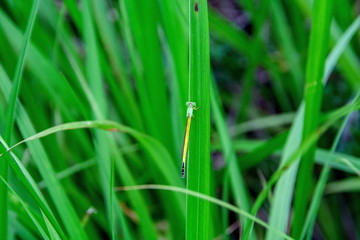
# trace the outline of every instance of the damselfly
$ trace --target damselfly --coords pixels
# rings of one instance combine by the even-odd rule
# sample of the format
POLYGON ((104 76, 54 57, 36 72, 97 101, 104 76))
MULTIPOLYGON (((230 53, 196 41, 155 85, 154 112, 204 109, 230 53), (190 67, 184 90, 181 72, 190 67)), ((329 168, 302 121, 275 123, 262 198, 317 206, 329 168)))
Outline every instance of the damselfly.
POLYGON ((185 174, 186 164, 187 154, 188 156, 189 138, 190 132, 191 120, 193 116, 193 111, 196 110, 197 110, 195 102, 188 102, 186 103, 187 107, 187 111, 186 115, 187 119, 185 132, 183 145, 182 156, 181 175, 182 178, 184 178, 185 174))

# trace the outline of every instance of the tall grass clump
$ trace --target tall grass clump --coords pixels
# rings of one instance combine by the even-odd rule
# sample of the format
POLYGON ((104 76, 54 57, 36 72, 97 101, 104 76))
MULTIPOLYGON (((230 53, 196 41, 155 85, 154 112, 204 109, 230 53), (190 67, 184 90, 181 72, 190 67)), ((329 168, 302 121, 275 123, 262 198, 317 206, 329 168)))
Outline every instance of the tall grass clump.
POLYGON ((134 1, 130 0, 106 1, 83 0, 33 1, 3 1, 0 8, 0 152, 0 239, 272 239, 343 239, 360 237, 359 194, 360 153, 359 140, 359 88, 360 70, 358 33, 360 22, 357 4, 354 0, 334 1, 316 0, 312 2, 272 0, 259 1, 211 0, 134 1), (182 150, 185 127, 191 121, 187 153, 182 150), (195 102, 192 115, 187 122, 187 102, 195 102), (185 178, 181 178, 182 158, 186 157, 185 178))

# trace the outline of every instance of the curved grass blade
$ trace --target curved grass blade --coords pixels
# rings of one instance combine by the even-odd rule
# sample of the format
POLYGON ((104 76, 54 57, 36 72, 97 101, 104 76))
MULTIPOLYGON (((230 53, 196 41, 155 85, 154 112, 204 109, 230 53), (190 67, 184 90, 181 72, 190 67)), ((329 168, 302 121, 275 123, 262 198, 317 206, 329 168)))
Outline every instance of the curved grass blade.
MULTIPOLYGON (((170 157, 166 151, 160 143, 156 140, 148 136, 133 129, 115 122, 107 120, 97 120, 95 121, 86 121, 72 122, 59 125, 45 130, 31 136, 17 143, 7 150, 7 152, 20 145, 24 143, 39 139, 54 133, 62 131, 78 129, 98 129, 115 132, 122 132, 127 133, 137 139, 140 143, 144 145, 149 152, 150 155, 159 155, 150 149, 157 149, 156 152, 164 152, 160 155, 167 158, 170 157)), ((157 160, 158 165, 161 169, 166 178, 175 185, 181 185, 180 180, 176 181, 171 180, 178 171, 174 167, 171 163, 167 165, 161 160, 157 160)), ((4 153, 0 153, 1 157, 4 153)))
MULTIPOLYGON (((351 112, 359 109, 360 105, 360 100, 358 99, 353 103, 345 106, 329 114, 324 118, 324 122, 319 128, 312 132, 312 134, 307 138, 302 143, 296 151, 290 156, 286 160, 270 178, 268 183, 258 196, 252 208, 251 212, 254 216, 256 214, 267 197, 269 192, 274 184, 278 181, 283 174, 287 172, 287 171, 297 160, 303 152, 307 151, 330 126, 334 124, 337 120, 351 112)), ((251 233, 253 226, 248 225, 251 226, 243 232, 246 236, 251 233)))
MULTIPOLYGON (((32 5, 32 7, 29 18, 26 28, 23 41, 18 60, 13 81, 13 87, 12 87, 8 103, 6 120, 5 135, 4 137, 6 142, 10 144, 11 140, 11 135, 13 130, 15 110, 16 108, 16 102, 19 94, 21 83, 21 79, 25 63, 25 61, 29 47, 29 43, 31 36, 32 31, 35 21, 40 0, 35 0, 32 5)), ((0 183, 0 239, 7 239, 8 223, 8 215, 7 190, 6 186, 2 183, 0 183)), ((8 155, 0 163, 0 174, 6 181, 8 177, 8 155)), ((5 148, 0 145, 0 152, 5 148)))
POLYGON ((13 127, 16 103, 19 93, 21 85, 21 79, 29 46, 32 31, 35 21, 40 0, 34 0, 29 19, 28 24, 26 28, 24 36, 24 40, 20 51, 19 60, 18 60, 13 81, 13 84, 10 96, 8 105, 7 120, 5 135, 4 139, 8 142, 10 142, 11 136, 12 131, 13 127))
MULTIPOLYGON (((34 142, 28 144, 30 152, 34 155, 35 162, 44 180, 50 188, 48 188, 52 199, 56 199, 54 203, 59 214, 70 236, 77 239, 86 239, 85 231, 81 227, 80 222, 73 207, 72 206, 62 187, 57 179, 53 168, 43 146, 40 142, 34 142)), ((22 135, 29 135, 35 132, 34 126, 32 124, 26 112, 23 107, 19 103, 18 114, 16 120, 20 131, 22 135)), ((9 93, 8 89, 10 89, 10 82, 0 64, 0 76, 2 77, 2 81, 0 81, 0 87, 2 92, 6 97, 9 93)), ((27 187, 28 184, 20 172, 20 178, 27 187)), ((16 170, 18 165, 14 165, 16 170)), ((53 219, 48 216, 49 220, 53 219)))
MULTIPOLYGON (((273 205, 271 209, 270 216, 270 225, 275 227, 280 230, 285 232, 290 212, 290 205, 292 197, 294 180, 297 170, 294 164, 289 170, 279 181, 275 190, 273 205)), ((349 42, 354 35, 356 31, 359 27, 359 19, 354 22, 354 23, 343 35, 340 39, 327 58, 324 76, 323 80, 323 84, 327 84, 326 83, 337 62, 342 54, 345 50, 349 42)), ((301 137, 301 132, 294 133, 289 136, 283 153, 281 162, 284 162, 291 153, 299 146, 299 140, 301 137), (297 142, 298 144, 294 144, 297 142)), ((303 118, 304 112, 302 105, 299 110, 295 121, 292 126, 293 131, 298 131, 295 129, 302 129, 303 124, 301 120, 297 120, 303 118)), ((277 239, 273 234, 269 233, 267 235, 267 240, 277 239)), ((318 154, 323 153, 318 151, 317 155, 318 154)))
MULTIPOLYGON (((213 116, 219 134, 223 152, 227 167, 227 174, 225 174, 225 178, 230 178, 231 188, 234 194, 235 202, 238 207, 246 211, 250 211, 250 207, 249 194, 245 182, 242 175, 241 170, 232 145, 231 138, 229 133, 220 107, 219 98, 216 87, 214 81, 212 81, 211 90, 211 103, 213 116)), ((241 218, 241 224, 247 224, 248 220, 247 218, 241 218)))
POLYGON ((37 220, 35 216, 33 215, 31 211, 27 206, 25 202, 20 198, 14 190, 7 182, 4 178, 0 176, 0 179, 5 185, 12 193, 18 202, 19 201, 22 206, 30 218, 33 222, 39 232, 44 239, 50 239, 47 235, 45 231, 41 225, 37 220))
MULTIPOLYGON (((39 205, 40 210, 45 214, 47 218, 51 223, 53 227, 61 237, 62 239, 66 239, 65 235, 50 208, 43 195, 35 182, 28 171, 27 170, 23 165, 19 159, 12 153, 10 153, 13 160, 9 161, 9 164, 14 171, 16 175, 21 181, 33 197, 38 205, 39 205)), ((4 141, 0 135, 0 143, 8 149, 7 145, 4 141)))
MULTIPOLYGON (((87 128, 100 129, 110 131, 118 131, 130 134, 132 136, 140 142, 151 157, 154 161, 159 170, 164 176, 166 182, 175 186, 180 186, 182 185, 179 178, 175 178, 174 176, 178 176, 178 172, 175 168, 173 164, 171 164, 170 157, 162 145, 156 140, 148 136, 130 128, 112 121, 102 120, 96 121, 87 121, 67 123, 50 128, 25 139, 23 141, 19 142, 6 151, 10 151, 14 148, 24 143, 36 140, 54 133, 61 131, 87 128)), ((181 206, 182 199, 178 196, 174 196, 174 200, 178 206, 181 206)), ((2 152, 0 156, 3 154, 2 152)))
POLYGON ((171 186, 161 185, 137 185, 139 186, 134 186, 116 187, 115 190, 118 191, 125 191, 144 190, 148 189, 165 190, 172 191, 184 194, 193 196, 193 197, 202 199, 228 209, 251 220, 268 229, 269 230, 273 231, 279 235, 281 237, 285 239, 292 239, 292 238, 285 234, 271 227, 265 222, 260 219, 237 207, 221 200, 202 193, 197 192, 183 188, 171 186))
MULTIPOLYGON (((312 234, 316 218, 317 212, 319 208, 321 200, 325 187, 328 178, 331 170, 330 161, 331 157, 329 157, 327 162, 322 170, 319 181, 317 183, 314 193, 305 221, 300 237, 300 239, 304 239, 306 232, 309 238, 312 238, 312 234)), ((333 142, 330 152, 331 155, 333 155, 339 142, 348 121, 350 117, 351 113, 349 113, 343 121, 342 125, 338 131, 334 141, 333 142)), ((359 92, 356 96, 353 101, 355 101, 359 96, 359 92)))

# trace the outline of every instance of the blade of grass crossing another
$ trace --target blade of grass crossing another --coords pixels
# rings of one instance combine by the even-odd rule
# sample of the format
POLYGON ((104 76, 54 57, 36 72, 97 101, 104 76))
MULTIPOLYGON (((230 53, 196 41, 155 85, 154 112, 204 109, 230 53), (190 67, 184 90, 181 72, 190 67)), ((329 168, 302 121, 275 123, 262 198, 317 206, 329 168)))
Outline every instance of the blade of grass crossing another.
MULTIPOLYGON (((11 147, 8 151, 23 143, 35 140, 57 132, 66 130, 84 128, 96 128, 104 130, 113 131, 120 131, 128 133, 132 135, 139 140, 145 141, 149 141, 150 144, 150 139, 147 138, 141 139, 146 136, 136 131, 115 122, 107 121, 86 121, 84 122, 76 122, 64 124, 45 130, 26 139, 22 141, 11 147)), ((360 105, 360 101, 357 101, 338 110, 328 115, 326 119, 326 123, 316 132, 314 132, 311 136, 286 162, 283 167, 276 172, 272 177, 264 190, 261 195, 260 204, 264 199, 264 195, 266 199, 267 192, 271 187, 288 167, 293 163, 295 159, 313 143, 326 129, 338 119, 348 113, 355 110, 359 109, 360 105)))
MULTIPOLYGON (((85 233, 76 214, 74 209, 64 191, 57 178, 54 170, 47 155, 43 146, 40 142, 36 141, 28 144, 29 150, 33 156, 38 169, 46 184, 50 195, 55 205, 59 215, 63 222, 66 229, 71 237, 77 239, 86 239, 85 233)), ((22 136, 30 136, 34 134, 35 130, 25 110, 19 104, 18 114, 16 118, 17 125, 22 136)), ((10 82, 0 64, 0 75, 2 79, 0 82, 1 90, 5 96, 10 93, 10 82)), ((27 185, 27 180, 25 180, 25 185, 27 185)))
MULTIPOLYGON (((303 140, 307 139, 318 126, 321 105, 323 86, 322 81, 324 77, 326 56, 329 48, 329 44, 330 28, 332 16, 332 8, 333 0, 315 0, 313 6, 312 19, 313 23, 310 38, 310 42, 306 72, 305 95, 304 94, 305 104, 304 115, 303 140)), ((313 189, 313 174, 314 156, 316 148, 316 142, 314 142, 312 146, 304 153, 300 161, 299 170, 297 179, 294 203, 294 217, 292 227, 292 237, 299 238, 300 233, 305 219, 305 215, 310 195, 313 189)))
POLYGON ((10 97, 8 105, 6 130, 5 133, 5 139, 10 145, 11 136, 13 127, 14 119, 16 104, 17 97, 18 97, 21 85, 21 79, 24 67, 27 54, 29 48, 29 44, 33 27, 35 20, 39 3, 40 0, 34 0, 29 19, 28 24, 25 31, 23 43, 20 51, 20 55, 17 64, 10 97))
MULTIPOLYGON (((83 12, 83 22, 85 27, 83 31, 86 47, 87 56, 86 63, 87 77, 89 80, 90 91, 88 95, 89 99, 96 99, 91 105, 93 109, 99 110, 95 112, 93 118, 98 119, 104 119, 108 114, 107 97, 106 99, 104 84, 102 80, 102 74, 99 59, 101 53, 99 47, 95 30, 94 21, 91 9, 91 0, 85 0, 84 3, 85 8, 83 12)), ((114 140, 106 133, 94 130, 94 136, 96 154, 96 158, 99 168, 99 174, 101 181, 101 185, 103 193, 103 197, 106 204, 108 221, 110 222, 109 231, 113 240, 116 235, 114 222, 118 216, 123 230, 124 238, 129 239, 129 234, 125 219, 118 204, 113 205, 112 202, 117 201, 115 196, 113 194, 110 185, 111 185, 112 163, 111 156, 113 152, 116 149, 114 140)))
MULTIPOLYGON (((146 206, 145 200, 140 200, 136 198, 143 197, 140 195, 134 196, 134 194, 130 197, 132 204, 136 205, 136 209, 142 222, 140 226, 142 234, 147 238, 152 239, 156 239, 156 231, 154 222, 151 218, 150 213, 149 215, 149 210, 146 206)), ((170 217, 174 216, 176 218, 180 218, 184 216, 183 214, 174 214, 174 209, 181 209, 184 213, 183 207, 181 208, 175 207, 174 204, 165 205, 167 215, 168 213, 172 214, 168 217, 171 229, 170 231, 175 234, 176 230, 180 231, 184 228, 184 224, 180 223, 179 224, 179 220, 175 221, 170 217), (170 207, 168 206, 173 205, 170 207)), ((144 117, 146 120, 145 124, 147 123, 152 124, 149 122, 157 122, 158 125, 157 119, 165 120, 163 117, 156 118, 153 116, 159 116, 151 111, 154 109, 150 107, 145 110, 149 113, 148 118, 144 117)), ((136 61, 134 69, 135 76, 137 80, 137 84, 142 82, 141 70, 141 65, 139 67, 136 61)), ((129 50, 132 60, 138 59, 135 53, 137 50, 133 45, 129 45, 129 50)), ((124 8, 122 8, 123 12, 121 12, 125 22, 125 26, 120 26, 123 28, 127 28, 128 21, 128 17, 127 13, 124 8)), ((127 30, 134 30, 131 28, 129 29, 124 29, 124 34, 126 38, 127 43, 130 43, 129 39, 131 36, 131 32, 127 30)), ((159 168, 159 173, 164 172, 164 169, 167 168, 165 171, 167 173, 171 173, 169 166, 165 164, 161 164, 165 168, 159 168)), ((166 176, 165 182, 172 183, 177 185, 181 184, 179 178, 177 183, 170 178, 166 176)), ((158 131, 162 128, 156 128, 148 130, 153 136, 158 137, 159 135, 153 131, 158 131)), ((118 169, 123 181, 129 183, 129 179, 123 178, 123 167, 126 165, 122 165, 122 169, 118 169)), ((167 197, 167 203, 173 203, 177 202, 175 205, 179 206, 183 201, 179 201, 179 199, 177 199, 173 202, 167 197)), ((129 171, 127 175, 132 180, 131 184, 136 184, 136 178, 133 178, 131 173, 129 171)), ((148 87, 140 87, 141 83, 137 89, 140 89, 148 91, 148 87)), ((150 153, 151 157, 153 157, 152 153, 154 149, 148 148, 148 152, 150 153)), ((143 92, 139 93, 141 99, 148 98, 142 94, 143 92)), ((171 158, 167 158, 172 161, 167 162, 174 167, 176 166, 173 163, 171 158)), ((99 147, 103 158, 104 150, 103 152, 104 147, 99 147)), ((121 217, 122 212, 118 212, 119 220, 125 219, 121 217)), ((163 174, 161 174, 154 180, 159 181, 159 178, 163 177, 163 174)), ((136 5, 139 3, 133 2, 129 3, 130 6, 136 5)), ((125 1, 122 1, 121 6, 125 7, 125 1)), ((157 158, 156 160, 161 161, 166 158, 157 158)), ((149 91, 149 93, 156 95, 154 91, 149 91)), ((103 135, 105 133, 97 133, 97 136, 103 135)), ((164 108, 160 108, 157 110, 162 110, 166 109, 165 105, 164 108)), ((99 140, 98 143, 102 144, 104 141, 99 140)), ((151 105, 149 101, 145 101, 146 103, 151 105)), ((166 110, 162 112, 166 115, 166 110)), ((144 144, 144 146, 149 146, 149 144, 144 144)), ((171 149, 167 148, 167 151, 171 151, 171 149)), ((150 167, 159 165, 149 165, 150 167)), ((174 179, 175 174, 171 176, 174 179)), ((181 236, 179 233, 175 236, 181 236)), ((139 14, 137 10, 136 14, 139 14)), ((143 82, 147 84, 147 81, 143 82)), ((93 91, 97 91, 94 88, 93 91)), ((154 154, 158 156, 158 153, 154 154)), ((104 179, 108 179, 105 176, 104 179)), ((158 183, 160 183, 164 180, 162 180, 158 183)), ((170 197, 176 197, 175 195, 170 197)), ((158 105, 157 103, 153 105, 158 105)), ((107 139, 110 141, 112 139, 107 139)), ((108 143, 106 146, 110 145, 108 143)), ((133 114, 131 114, 131 112, 129 116, 133 114)), ((130 16, 134 17, 133 15, 130 16)), ((103 159, 100 160, 103 161, 103 159)), ((131 27, 133 26, 128 26, 131 27)), ((150 54, 145 54, 148 55, 150 54)), ((155 87, 157 86, 152 86, 155 87)))
MULTIPOLYGON (((174 7, 175 1, 163 1, 159 6, 162 18, 162 23, 166 39, 167 46, 165 46, 166 59, 168 59, 168 63, 171 70, 170 74, 171 78, 169 82, 170 100, 171 115, 172 119, 175 142, 176 149, 181 149, 183 130, 185 128, 185 124, 183 120, 184 113, 186 110, 185 102, 187 101, 187 87, 188 81, 184 76, 188 76, 188 51, 183 49, 188 49, 188 35, 187 37, 188 27, 187 18, 182 15, 181 9, 187 9, 187 1, 178 1, 178 7, 174 7)), ((176 163, 180 164, 180 160, 176 163)))
MULTIPOLYGON (((345 53, 347 49, 350 41, 360 26, 360 16, 358 16, 354 21, 348 28, 341 36, 337 41, 336 47, 334 47, 333 51, 332 51, 327 60, 326 68, 325 73, 325 79, 329 79, 328 78, 331 72, 329 69, 333 69, 338 60, 340 55, 345 51, 345 53)), ((360 72, 358 69, 357 72, 358 74, 355 74, 356 77, 360 72)), ((336 32, 337 34, 341 34, 337 31, 336 32)))
MULTIPOLYGON (((222 113, 220 108, 219 99, 218 95, 215 88, 216 86, 213 80, 212 82, 211 89, 211 102, 212 110, 214 118, 220 137, 221 142, 222 144, 223 152, 227 167, 227 174, 225 174, 225 178, 230 178, 232 190, 235 196, 235 202, 238 207, 246 211, 250 211, 250 205, 249 196, 239 165, 235 152, 234 152, 230 136, 222 113)), ((244 217, 241 220, 241 224, 247 225, 248 219, 244 217)))
MULTIPOLYGON (((45 130, 29 137, 19 142, 7 150, 8 151, 26 142, 31 142, 38 139, 61 131, 86 128, 93 129, 98 129, 110 131, 119 131, 130 134, 133 137, 140 143, 148 154, 154 160, 154 165, 158 168, 166 182, 174 186, 181 186, 180 178, 174 178, 176 175, 176 170, 174 166, 171 162, 171 159, 169 154, 163 146, 155 139, 141 133, 135 130, 115 122, 103 120, 104 121, 87 121, 66 123, 45 130)), ((137 193, 130 196, 131 198, 137 213, 139 214, 141 223, 140 227, 144 236, 148 239, 157 239, 155 225, 150 216, 143 198, 137 193)), ((118 154, 120 152, 114 152, 116 159, 120 159, 119 162, 123 162, 120 168, 116 168, 124 182, 130 185, 135 185, 135 181, 129 170, 128 170, 124 161, 118 154)), ((178 195, 174 195, 177 205, 176 209, 181 207, 180 203, 181 199, 178 195)), ((0 158, 1 156, 5 153, 0 153, 0 158)))
MULTIPOLYGON (((251 214, 255 215, 258 211, 267 197, 271 189, 274 185, 293 164, 296 163, 297 159, 312 146, 327 129, 331 126, 340 118, 351 112, 358 110, 360 106, 360 100, 358 99, 353 103, 349 104, 334 111, 329 114, 323 119, 324 123, 318 128, 311 133, 309 137, 306 138, 292 155, 279 167, 277 171, 273 173, 269 180, 267 185, 263 189, 258 196, 251 210, 251 214)), ((251 231, 252 231, 253 225, 248 225, 251 226, 244 230, 244 236, 248 236, 251 231)))
POLYGON ((168 93, 163 68, 163 63, 157 26, 160 19, 158 12, 159 10, 155 0, 149 0, 141 2, 130 0, 119 1, 124 3, 127 19, 129 24, 129 30, 131 31, 137 52, 137 59, 131 59, 136 65, 140 64, 141 76, 136 79, 137 89, 141 103, 141 107, 146 120, 145 125, 148 132, 163 143, 171 154, 176 157, 173 141, 173 131, 171 131, 170 110, 168 102, 168 93))
POLYGON ((228 209, 240 215, 242 215, 251 220, 266 228, 271 231, 273 231, 278 234, 278 235, 284 239, 286 239, 291 240, 292 238, 281 232, 275 229, 270 227, 267 223, 258 218, 239 208, 235 207, 235 206, 223 201, 205 194, 204 194, 186 189, 172 186, 160 185, 139 185, 137 186, 116 187, 115 190, 118 191, 129 191, 149 189, 163 190, 172 191, 185 194, 190 195, 194 197, 202 199, 228 209))
MULTIPOLYGON (((210 154, 210 67, 209 44, 208 13, 206 0, 189 0, 189 44, 190 48, 189 53, 189 83, 190 92, 189 101, 194 102, 199 109, 195 113, 196 115, 191 127, 187 176, 187 189, 208 195, 211 193, 210 174, 211 169, 210 154)), ((209 202, 191 196, 187 196, 186 203, 187 212, 186 233, 186 239, 211 239, 211 214, 209 202)))
MULTIPOLYGON (((330 161, 331 157, 329 157, 327 162, 322 170, 320 177, 315 189, 314 195, 311 202, 309 210, 308 210, 304 226, 303 226, 301 235, 300 239, 304 239, 306 232, 309 240, 312 238, 313 230, 318 209, 319 209, 321 198, 323 194, 327 180, 329 176, 331 168, 330 165, 330 161)), ((344 120, 337 134, 330 150, 330 154, 333 155, 339 143, 342 134, 350 117, 351 114, 349 113, 344 120)), ((356 96, 353 101, 357 100, 359 96, 359 92, 356 96)))
MULTIPOLYGON (((19 94, 21 83, 21 79, 26 58, 27 54, 32 31, 35 21, 40 0, 34 0, 25 32, 24 38, 17 63, 13 81, 13 87, 12 87, 7 109, 5 134, 4 138, 7 143, 10 144, 14 121, 15 112, 17 99, 19 94)), ((7 239, 8 225, 8 204, 7 189, 6 185, 2 182, 0 182, 0 239, 7 239)), ((0 174, 6 181, 8 177, 8 166, 9 156, 5 156, 0 163, 0 174)), ((5 149, 3 145, 0 145, 0 151, 5 149)))
MULTIPOLYGON (((17 157, 13 154, 10 155, 12 159, 8 162, 10 166, 14 171, 16 175, 21 181, 31 194, 33 196, 41 210, 46 214, 48 219, 52 222, 59 234, 63 239, 65 236, 61 229, 59 224, 55 218, 48 205, 40 190, 35 182, 32 178, 30 174, 17 157)), ((11 85, 10 87, 10 81, 6 75, 1 65, 0 66, 0 90, 7 98, 10 94, 11 85)), ((25 111, 20 103, 18 103, 18 111, 19 115, 17 118, 17 120, 23 117, 22 115, 25 111)), ((8 146, 0 136, 0 143, 8 150, 8 146)))
MULTIPOLYGON (((10 154, 12 158, 9 162, 9 164, 14 171, 16 175, 21 181, 33 197, 38 205, 42 213, 47 216, 48 221, 50 221, 52 225, 52 228, 56 230, 57 231, 57 235, 60 235, 62 239, 66 239, 65 235, 62 230, 54 215, 51 211, 45 199, 40 190, 35 182, 31 177, 29 173, 17 157, 12 153, 10 153, 10 154)), ((0 135, 0 143, 2 143, 8 150, 8 147, 0 135)))
MULTIPOLYGON (((10 211, 9 218, 9 236, 11 236, 11 232, 15 232, 16 230, 16 235, 21 239, 33 240, 37 240, 38 238, 38 236, 35 237, 33 232, 28 229, 18 220, 16 215, 15 214, 11 214, 11 212, 10 211)), ((14 237, 13 238, 14 240, 14 237)))
POLYGON ((41 210, 41 213, 46 224, 48 231, 50 235, 50 239, 55 240, 61 240, 60 236, 57 233, 51 224, 49 220, 43 212, 41 210))
POLYGON ((119 105, 119 110, 124 118, 127 122, 127 124, 138 130, 143 130, 143 125, 139 110, 136 104, 135 98, 129 83, 130 82, 124 68, 124 64, 121 58, 121 51, 116 40, 115 25, 110 24, 110 19, 106 16, 108 8, 108 5, 106 1, 96 2, 98 1, 91 0, 92 4, 92 8, 94 15, 94 21, 98 25, 99 37, 102 41, 105 50, 108 56, 111 68, 118 81, 114 81, 114 79, 106 78, 109 83, 110 87, 110 91, 112 91, 115 98, 119 105), (121 104, 125 102, 128 104, 121 104))
MULTIPOLYGON (((99 52, 97 38, 95 32, 95 28, 91 8, 91 0, 83 0, 84 10, 82 10, 84 27, 83 32, 86 54, 86 74, 91 92, 92 95, 96 101, 98 112, 94 112, 92 117, 95 119, 102 119, 106 117, 108 108, 103 84, 99 60, 99 52)), ((110 215, 111 217, 112 206, 109 206, 111 194, 110 190, 108 186, 111 174, 110 172, 111 166, 109 140, 105 133, 94 130, 93 132, 94 136, 94 142, 96 154, 96 159, 98 163, 99 174, 104 200, 106 205, 108 221, 111 222, 110 215)), ((111 232, 111 223, 109 227, 109 232, 111 232)))
MULTIPOLYGON (((139 219, 139 228, 141 232, 144 239, 148 239, 153 240, 157 239, 157 232, 155 228, 155 224, 153 219, 151 218, 147 203, 146 202, 144 197, 141 193, 137 193, 133 192, 135 193, 128 194, 128 198, 130 199, 132 206, 140 218, 139 219)), ((120 168, 116 168, 121 179, 124 184, 129 185, 136 185, 136 178, 132 174, 125 160, 121 155, 117 155, 115 159, 120 168)), ((126 233, 124 230, 124 234, 126 233)))
MULTIPOLYGON (((282 231, 286 232, 286 226, 288 221, 290 210, 290 204, 292 197, 292 191, 286 187, 292 182, 293 185, 296 174, 296 170, 293 174, 287 173, 280 179, 275 189, 273 205, 272 205, 269 219, 269 224, 274 227, 282 231), (282 199, 278 201, 274 199, 282 199)), ((349 42, 356 32, 360 25, 360 16, 354 22, 342 36, 327 58, 323 83, 325 85, 338 60, 348 45, 349 42)), ((301 139, 301 132, 297 133, 299 134, 289 136, 286 144, 281 162, 285 161, 288 158, 284 158, 287 152, 290 151, 290 148, 296 149, 300 143, 298 140, 301 139), (299 144, 295 144, 296 140, 299 144)), ((291 129, 302 129, 303 123, 300 119, 303 119, 303 106, 299 109, 294 123, 291 129)), ((279 239, 270 232, 267 232, 267 240, 279 239)), ((292 166, 289 171, 294 171, 292 166)))
POLYGON ((14 197, 18 200, 28 215, 29 217, 33 222, 39 232, 44 239, 50 239, 47 235, 45 229, 44 230, 42 224, 38 222, 36 218, 28 207, 26 203, 22 200, 20 196, 18 196, 16 192, 13 189, 6 181, 3 177, 0 176, 0 181, 2 181, 5 185, 12 193, 14 197))

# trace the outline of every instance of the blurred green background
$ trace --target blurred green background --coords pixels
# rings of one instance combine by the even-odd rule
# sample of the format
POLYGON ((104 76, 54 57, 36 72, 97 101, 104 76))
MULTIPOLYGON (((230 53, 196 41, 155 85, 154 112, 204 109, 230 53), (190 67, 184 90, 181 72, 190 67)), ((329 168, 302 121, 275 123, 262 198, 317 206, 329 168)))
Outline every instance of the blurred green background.
MULTIPOLYGON (((337 0, 292 1, 276 0, 211 0, 207 1, 153 0, 79 0, 0 0, 0 121, 1 151, 41 131, 64 123, 89 120, 99 120, 98 128, 109 129, 102 120, 111 120, 121 124, 120 132, 108 132, 97 129, 84 129, 84 124, 67 126, 44 138, 32 140, 13 149, 12 154, 0 155, 2 179, 0 190, 0 239, 206 239, 199 236, 208 236, 212 239, 283 239, 279 231, 297 239, 360 239, 360 126, 358 108, 346 110, 358 92, 360 83, 360 35, 359 0, 337 0), (138 191, 113 191, 114 187, 156 184, 191 189, 185 179, 180 178, 180 156, 185 128, 189 78, 189 43, 198 39, 210 45, 210 56, 202 55, 210 64, 210 78, 204 80, 211 85, 211 93, 207 100, 210 105, 211 117, 204 119, 201 115, 201 104, 191 124, 210 121, 210 150, 190 140, 190 150, 196 148, 211 158, 211 174, 195 176, 211 186, 209 195, 236 206, 270 225, 264 228, 233 212, 217 204, 211 205, 203 220, 195 219, 187 206, 186 196, 175 191, 146 190, 138 191), (194 15, 192 3, 199 3, 199 12, 210 21, 200 20, 201 29, 209 30, 209 35, 189 36, 189 12, 194 15), (317 87, 313 99, 307 87, 312 80, 317 87), (204 225, 198 229, 208 234, 185 231, 190 226, 204 225), (312 135, 319 139, 309 140, 312 135), (323 131, 318 127, 327 125, 323 131)), ((195 60, 204 52, 193 52, 195 60)))

